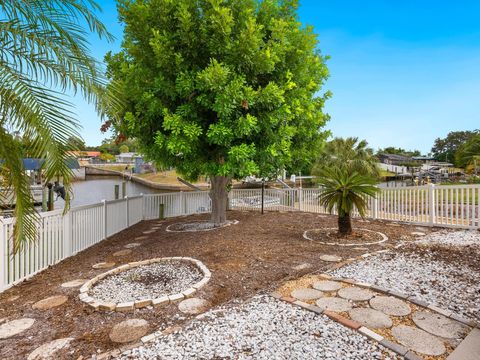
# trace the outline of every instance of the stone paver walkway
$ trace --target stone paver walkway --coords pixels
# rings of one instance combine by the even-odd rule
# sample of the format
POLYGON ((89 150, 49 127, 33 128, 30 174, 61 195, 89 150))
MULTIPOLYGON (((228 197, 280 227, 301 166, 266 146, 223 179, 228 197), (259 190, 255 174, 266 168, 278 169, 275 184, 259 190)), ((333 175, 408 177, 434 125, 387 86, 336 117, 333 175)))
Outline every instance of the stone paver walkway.
POLYGON ((291 287, 290 297, 281 298, 316 312, 323 312, 335 320, 346 326, 357 330, 401 355, 408 355, 406 359, 420 359, 420 356, 430 356, 434 358, 444 355, 448 349, 462 341, 472 329, 467 320, 461 322, 459 318, 451 318, 441 314, 441 309, 421 307, 418 302, 412 303, 407 298, 395 293, 385 294, 389 290, 373 287, 367 284, 361 284, 350 281, 345 281, 325 275, 320 275, 316 281, 314 276, 310 282, 311 289, 304 281, 300 281, 301 287, 297 288, 291 287), (315 299, 311 296, 304 296, 319 290, 323 293, 321 297, 315 299))

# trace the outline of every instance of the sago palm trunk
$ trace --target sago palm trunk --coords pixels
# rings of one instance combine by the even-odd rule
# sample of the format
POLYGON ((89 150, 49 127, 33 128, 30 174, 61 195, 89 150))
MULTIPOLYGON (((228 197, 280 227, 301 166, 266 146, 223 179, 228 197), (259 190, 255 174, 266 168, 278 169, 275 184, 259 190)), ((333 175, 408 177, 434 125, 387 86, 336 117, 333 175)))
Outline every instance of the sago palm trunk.
POLYGON ((345 214, 343 215, 339 215, 338 218, 338 224, 339 234, 342 235, 348 235, 352 234, 352 230, 351 219, 349 214, 345 214))

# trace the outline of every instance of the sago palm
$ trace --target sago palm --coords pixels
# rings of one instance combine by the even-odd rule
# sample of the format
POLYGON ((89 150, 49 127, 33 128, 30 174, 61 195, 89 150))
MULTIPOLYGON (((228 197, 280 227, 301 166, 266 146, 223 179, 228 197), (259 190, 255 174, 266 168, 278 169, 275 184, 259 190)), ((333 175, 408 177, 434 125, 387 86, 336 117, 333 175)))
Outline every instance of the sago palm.
MULTIPOLYGON (((89 44, 86 38, 88 32, 94 32, 100 37, 112 38, 95 14, 99 9, 97 4, 90 0, 0 0, 0 189, 0 203, 4 205, 6 193, 13 193, 16 199, 14 236, 16 249, 25 240, 35 239, 37 216, 34 210, 29 182, 23 166, 21 145, 13 134, 19 134, 29 142, 28 152, 30 156, 44 159, 43 172, 46 182, 57 176, 62 176, 66 190, 70 189, 71 173, 67 165, 67 139, 72 136, 78 136, 78 124, 65 93, 81 92, 88 101, 98 104, 98 95, 105 82, 99 64, 89 52, 89 44)), ((71 191, 67 191, 67 208, 71 191)))
POLYGON ((350 173, 343 168, 329 168, 322 171, 319 176, 318 183, 322 188, 319 197, 320 204, 325 207, 330 213, 337 212, 338 216, 338 230, 340 235, 347 235, 352 233, 351 215, 356 207, 361 217, 365 217, 368 206, 367 197, 374 197, 379 190, 375 185, 376 181, 372 176, 361 175, 355 172, 350 173))
POLYGON ((346 138, 335 138, 327 143, 320 154, 313 168, 313 173, 316 174, 320 173, 322 169, 335 167, 344 169, 350 172, 356 172, 362 175, 371 175, 377 177, 379 176, 378 160, 374 155, 372 149, 368 147, 368 143, 364 140, 358 140, 358 138, 352 137, 346 138))

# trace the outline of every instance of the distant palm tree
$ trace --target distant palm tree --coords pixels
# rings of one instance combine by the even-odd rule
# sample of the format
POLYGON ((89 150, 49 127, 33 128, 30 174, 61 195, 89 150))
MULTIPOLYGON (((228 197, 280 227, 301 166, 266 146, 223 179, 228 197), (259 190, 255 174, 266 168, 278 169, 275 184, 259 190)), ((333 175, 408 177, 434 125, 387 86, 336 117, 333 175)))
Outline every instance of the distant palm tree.
POLYGON ((362 175, 370 175, 378 177, 380 173, 377 163, 378 161, 374 154, 372 149, 368 147, 368 143, 364 140, 358 141, 358 138, 352 137, 346 138, 335 138, 327 143, 318 158, 313 168, 312 173, 316 174, 322 171, 322 169, 335 167, 344 169, 351 173, 356 172, 362 175))
POLYGON ((338 168, 335 167, 323 169, 319 175, 318 182, 322 188, 319 197, 320 204, 325 207, 331 213, 337 210, 338 216, 338 232, 342 235, 347 235, 352 233, 351 216, 352 211, 356 208, 362 218, 365 217, 368 206, 367 197, 374 197, 379 190, 375 185, 376 181, 372 176, 361 175, 356 172, 351 173, 344 168, 338 168))
MULTIPOLYGON (((63 94, 67 91, 74 93, 81 92, 88 101, 98 104, 101 89, 105 84, 99 64, 90 54, 86 25, 89 31, 111 40, 111 36, 95 14, 100 8, 93 0, 2 0, 0 4, 0 189, 0 204, 5 201, 6 192, 13 192, 16 198, 14 238, 16 250, 23 241, 35 239, 37 217, 33 205, 29 182, 22 162, 23 153, 21 144, 14 134, 20 133, 23 139, 28 139, 28 152, 30 156, 44 159, 43 173, 47 181, 57 176, 63 177, 65 188, 70 190, 71 172, 67 165, 67 141, 69 137, 78 137, 78 123, 74 116, 71 105, 63 94)), ((67 191, 67 209, 71 191, 67 191)))

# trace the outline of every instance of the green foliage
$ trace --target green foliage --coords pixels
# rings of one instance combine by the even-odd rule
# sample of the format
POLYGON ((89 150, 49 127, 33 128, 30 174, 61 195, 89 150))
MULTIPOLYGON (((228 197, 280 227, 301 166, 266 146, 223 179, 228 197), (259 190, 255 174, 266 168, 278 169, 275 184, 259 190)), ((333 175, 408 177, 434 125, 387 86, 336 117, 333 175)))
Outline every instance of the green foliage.
POLYGON ((322 110, 329 93, 317 97, 328 75, 325 59, 318 50, 318 40, 311 27, 303 27, 297 16, 297 1, 213 0, 169 0, 133 1, 121 0, 119 4, 120 19, 125 26, 121 53, 106 55, 111 82, 120 95, 125 106, 120 112, 110 112, 110 119, 117 132, 138 139, 140 150, 148 158, 166 167, 173 167, 191 181, 201 175, 241 178, 248 175, 271 176, 284 169, 295 171, 311 163, 321 147, 327 134, 321 130, 328 118, 322 110))
POLYGON ((479 134, 470 136, 468 140, 465 143, 461 144, 455 153, 455 164, 460 167, 465 168, 469 165, 474 165, 476 160, 477 167, 480 167, 480 132, 479 134))
POLYGON ((394 154, 409 157, 421 156, 421 154, 419 150, 415 150, 411 151, 412 150, 406 150, 402 148, 390 147, 385 147, 387 148, 379 149, 377 152, 377 156, 381 154, 394 154))
POLYGON ((339 232, 342 234, 351 233, 351 227, 350 218, 352 211, 356 208, 361 216, 365 217, 368 206, 367 198, 375 196, 379 190, 375 185, 376 179, 371 176, 361 175, 355 172, 350 172, 344 167, 335 167, 331 168, 324 168, 319 174, 318 182, 322 189, 319 198, 320 205, 325 206, 330 213, 337 211, 339 219, 339 232), (341 226, 346 220, 346 227, 341 226))
MULTIPOLYGON (((103 140, 101 145, 97 147, 88 147, 92 150, 95 150, 114 155, 120 154, 122 146, 124 146, 128 149, 125 152, 131 151, 136 152, 138 147, 136 139, 127 139, 120 141, 114 136, 110 138, 103 140)), ((125 148, 122 149, 125 150, 125 148)))
POLYGON ((127 145, 123 144, 120 146, 119 147, 119 152, 121 153, 125 153, 129 152, 129 147, 127 145))
POLYGON ((115 156, 111 154, 107 153, 101 153, 99 157, 102 161, 110 162, 115 161, 115 156))
POLYGON ((72 149, 75 150, 86 150, 86 146, 84 141, 80 137, 74 136, 72 136, 67 139, 67 147, 72 149))
POLYGON ((472 137, 480 134, 480 130, 475 130, 471 131, 455 131, 448 133, 445 138, 437 138, 435 141, 431 151, 436 160, 441 161, 449 162, 454 164, 457 166, 462 166, 456 160, 460 160, 461 163, 461 156, 456 156, 457 150, 472 137))
MULTIPOLYGON (((67 191, 65 211, 69 208, 71 171, 68 167, 67 151, 70 150, 68 140, 72 137, 79 137, 77 130, 78 125, 68 101, 62 93, 68 90, 82 93, 88 101, 98 104, 99 95, 104 83, 99 65, 89 52, 85 26, 92 32, 102 37, 112 38, 94 13, 100 8, 92 0, 66 0, 62 1, 50 0, 10 0, 1 2, 0 43, 0 177, 2 190, 13 191, 16 198, 14 238, 16 250, 26 240, 35 240, 37 215, 34 210, 29 181, 23 166, 22 158, 25 153, 13 134, 19 134, 28 144, 28 156, 45 159, 43 173, 47 182, 57 176, 62 177, 67 191)), ((4 193, 0 193, 0 203, 5 202, 4 193)), ((113 104, 113 97, 108 100, 113 104)))
POLYGON ((358 141, 358 138, 349 137, 347 138, 335 138, 327 143, 320 153, 313 168, 313 174, 322 176, 324 169, 330 169, 334 168, 342 170, 347 173, 351 173, 355 172, 362 175, 376 177, 380 177, 380 171, 377 164, 378 160, 373 154, 373 150, 368 147, 368 143, 364 140, 358 141))

